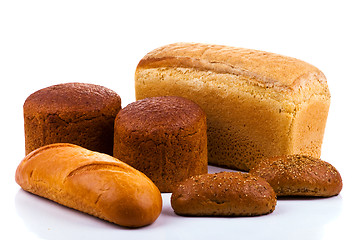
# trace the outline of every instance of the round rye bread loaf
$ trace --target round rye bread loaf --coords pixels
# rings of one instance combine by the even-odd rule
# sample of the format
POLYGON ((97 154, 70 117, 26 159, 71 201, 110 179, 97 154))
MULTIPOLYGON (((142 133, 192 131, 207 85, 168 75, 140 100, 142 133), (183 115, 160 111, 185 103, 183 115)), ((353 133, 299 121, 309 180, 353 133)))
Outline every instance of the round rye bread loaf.
POLYGON ((114 144, 114 157, 118 158, 144 173, 157 185, 161 192, 172 192, 179 182, 193 175, 207 173, 207 151, 206 116, 202 109, 195 103, 185 98, 173 96, 158 97, 149 98, 137 101, 128 105, 119 112, 115 121, 114 144))
POLYGON ((44 88, 33 93, 26 100, 23 107, 24 114, 25 142, 26 154, 42 146, 54 143, 70 143, 78 145, 93 151, 101 152, 112 155, 113 141, 113 128, 116 115, 121 108, 121 98, 113 91, 109 89, 98 85, 82 83, 65 83, 44 88))

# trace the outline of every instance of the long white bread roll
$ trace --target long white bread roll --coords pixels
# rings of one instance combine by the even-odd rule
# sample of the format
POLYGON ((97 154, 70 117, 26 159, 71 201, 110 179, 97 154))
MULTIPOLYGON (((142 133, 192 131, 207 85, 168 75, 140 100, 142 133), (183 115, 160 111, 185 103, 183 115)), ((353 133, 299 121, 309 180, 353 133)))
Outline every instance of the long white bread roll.
POLYGON ((25 157, 19 165, 16 171, 16 182, 25 190, 32 193, 49 199, 66 206, 89 214, 119 225, 129 227, 139 227, 151 224, 158 218, 162 208, 162 200, 160 192, 153 182, 142 173, 122 162, 108 155, 91 151, 73 144, 60 143, 45 146, 33 151, 25 157))

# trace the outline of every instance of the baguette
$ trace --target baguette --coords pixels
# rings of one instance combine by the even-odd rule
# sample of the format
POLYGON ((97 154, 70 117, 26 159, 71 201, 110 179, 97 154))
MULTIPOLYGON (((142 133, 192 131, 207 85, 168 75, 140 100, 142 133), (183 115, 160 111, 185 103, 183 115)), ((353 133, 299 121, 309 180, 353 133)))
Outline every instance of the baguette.
POLYGON ((58 143, 41 147, 27 155, 18 166, 15 177, 16 181, 24 190, 56 202, 63 205, 89 214, 116 224, 127 227, 139 227, 151 224, 158 218, 162 208, 162 200, 160 192, 153 182, 142 173, 122 162, 108 155, 91 151, 76 145, 65 143, 58 143))
POLYGON ((324 74, 318 69, 310 64, 297 59, 263 51, 217 45, 194 43, 174 43, 155 49, 142 58, 136 69, 135 80, 136 99, 161 96, 179 96, 187 98, 198 104, 205 112, 207 116, 208 152, 208 160, 210 164, 247 171, 263 158, 296 153, 320 157, 321 153, 321 148, 330 101, 330 94, 324 74))

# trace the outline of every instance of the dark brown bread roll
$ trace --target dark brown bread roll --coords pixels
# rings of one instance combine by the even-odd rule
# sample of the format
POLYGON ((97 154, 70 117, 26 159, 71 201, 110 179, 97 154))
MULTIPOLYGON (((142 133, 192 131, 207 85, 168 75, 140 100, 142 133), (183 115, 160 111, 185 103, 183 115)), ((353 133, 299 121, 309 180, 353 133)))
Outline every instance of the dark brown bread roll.
POLYGON ((117 116, 115 121, 114 144, 114 157, 118 158, 144 173, 157 185, 161 192, 172 192, 178 182, 184 180, 193 175, 207 173, 207 147, 206 124, 206 118, 205 114, 199 106, 193 102, 181 97, 168 96, 164 97, 147 98, 130 104, 120 111, 117 116))
POLYGON ((25 141, 26 154, 44 145, 55 143, 72 143, 94 151, 102 152, 107 154, 112 155, 113 141, 113 128, 116 115, 121 108, 121 99, 115 92, 107 88, 97 85, 81 83, 66 83, 48 87, 37 91, 29 96, 26 100, 23 107, 24 113, 25 141))
POLYGON ((157 219, 160 214, 162 207, 162 200, 161 195, 158 189, 150 179, 140 172, 126 164, 108 155, 90 151, 81 147, 72 144, 62 143, 58 143, 45 146, 37 149, 25 157, 19 165, 16 171, 16 182, 25 190, 32 193, 49 199, 63 205, 95 216, 122 226, 131 227, 139 227, 151 224, 157 219))
POLYGON ((338 195, 342 188, 342 179, 340 173, 330 164, 314 157, 302 155, 290 155, 286 156, 282 156, 265 159, 263 160, 250 171, 251 174, 259 176, 267 180, 275 191, 278 196, 313 196, 328 197, 338 195))
POLYGON ((182 182, 172 194, 171 199, 171 205, 176 214, 187 216, 253 216, 267 214, 274 211, 276 203, 276 196, 274 191, 268 183, 264 179, 247 173, 233 172, 220 172, 222 173, 208 174, 194 176, 182 182))

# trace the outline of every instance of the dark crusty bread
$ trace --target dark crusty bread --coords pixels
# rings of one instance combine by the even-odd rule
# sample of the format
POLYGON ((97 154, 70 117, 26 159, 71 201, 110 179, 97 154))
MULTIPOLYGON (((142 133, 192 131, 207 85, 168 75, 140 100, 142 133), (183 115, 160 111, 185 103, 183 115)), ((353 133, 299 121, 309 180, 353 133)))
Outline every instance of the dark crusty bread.
POLYGON ((275 191, 278 196, 313 196, 328 197, 338 195, 342 188, 342 179, 339 172, 330 164, 314 157, 301 155, 290 155, 286 156, 281 156, 264 159, 250 171, 251 174, 262 177, 268 181, 275 191))
POLYGON ((98 85, 81 83, 66 83, 48 87, 37 91, 29 96, 26 100, 23 107, 24 113, 25 141, 26 154, 42 146, 53 143, 66 142, 76 144, 91 150, 106 153, 112 155, 113 141, 113 128, 115 116, 121 108, 121 99, 115 92, 109 89, 98 85))
POLYGON ((222 173, 208 174, 194 176, 180 183, 177 189, 174 190, 171 197, 171 205, 176 214, 187 216, 251 216, 267 214, 274 211, 276 203, 276 196, 274 191, 268 183, 264 179, 247 173, 235 172, 220 172, 222 173))
POLYGON ((150 224, 156 220, 160 213, 162 208, 162 200, 160 192, 150 179, 140 172, 126 164, 108 155, 90 151, 81 147, 75 145, 64 143, 58 143, 45 146, 37 149, 25 157, 19 165, 16 171, 16 182, 25 190, 32 193, 49 199, 66 206, 106 220, 122 226, 131 227, 140 227, 150 224))
POLYGON ((174 95, 185 97, 197 103, 205 112, 207 116, 208 132, 208 151, 209 163, 247 171, 256 165, 258 161, 265 157, 293 154, 303 154, 320 157, 322 141, 330 102, 330 94, 324 74, 318 69, 310 64, 297 59, 263 51, 219 45, 195 43, 175 43, 160 47, 146 54, 138 64, 135 75, 136 100, 150 97, 174 95))
POLYGON ((191 101, 181 97, 169 96, 167 97, 160 97, 150 98, 135 102, 128 105, 119 112, 115 121, 114 146, 114 157, 118 158, 144 173, 157 185, 161 192, 171 192, 176 187, 178 182, 183 180, 193 175, 207 173, 207 146, 206 123, 206 115, 198 105, 191 101))

